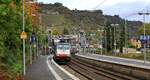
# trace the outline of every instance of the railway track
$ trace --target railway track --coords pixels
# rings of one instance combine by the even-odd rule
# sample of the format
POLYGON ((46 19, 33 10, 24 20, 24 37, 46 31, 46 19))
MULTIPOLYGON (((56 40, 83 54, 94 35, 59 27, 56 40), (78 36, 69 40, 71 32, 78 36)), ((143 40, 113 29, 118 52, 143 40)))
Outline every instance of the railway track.
POLYGON ((78 59, 72 58, 71 62, 68 64, 67 65, 67 66, 76 72, 85 77, 89 80, 140 80, 140 79, 127 75, 126 75, 119 73, 115 72, 105 69, 98 67, 88 63, 82 61, 78 59))

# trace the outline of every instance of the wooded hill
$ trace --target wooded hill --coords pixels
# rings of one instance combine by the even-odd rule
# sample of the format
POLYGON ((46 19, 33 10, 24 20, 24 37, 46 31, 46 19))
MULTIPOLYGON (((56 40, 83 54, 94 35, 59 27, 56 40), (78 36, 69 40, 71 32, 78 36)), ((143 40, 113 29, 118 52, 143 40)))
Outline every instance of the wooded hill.
MULTIPOLYGON (((90 33, 95 30, 105 28, 109 26, 111 25, 109 24, 119 24, 118 28, 117 29, 123 28, 125 23, 125 20, 121 18, 117 15, 112 16, 108 15, 104 15, 102 10, 95 10, 91 11, 87 10, 71 10, 64 6, 60 3, 48 4, 44 4, 40 3, 40 5, 39 5, 41 9, 40 11, 42 15, 43 13, 42 19, 43 17, 42 21, 43 27, 57 27, 55 26, 63 27, 67 27, 71 32, 69 33, 74 33, 71 31, 75 31, 76 32, 80 30, 78 29, 83 29, 88 33, 86 34, 90 33)), ((142 22, 138 21, 127 21, 127 31, 129 32, 129 36, 132 37, 136 37, 136 34, 139 27, 142 26, 142 22)))

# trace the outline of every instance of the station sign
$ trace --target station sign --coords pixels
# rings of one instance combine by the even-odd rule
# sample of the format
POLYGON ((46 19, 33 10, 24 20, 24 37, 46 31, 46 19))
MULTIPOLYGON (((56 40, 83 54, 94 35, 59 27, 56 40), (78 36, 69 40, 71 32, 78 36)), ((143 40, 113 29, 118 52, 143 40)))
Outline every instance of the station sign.
POLYGON ((141 41, 149 41, 150 39, 150 35, 145 35, 147 36, 141 35, 140 38, 141 41))
POLYGON ((20 35, 20 38, 23 39, 27 39, 27 33, 23 31, 20 35))

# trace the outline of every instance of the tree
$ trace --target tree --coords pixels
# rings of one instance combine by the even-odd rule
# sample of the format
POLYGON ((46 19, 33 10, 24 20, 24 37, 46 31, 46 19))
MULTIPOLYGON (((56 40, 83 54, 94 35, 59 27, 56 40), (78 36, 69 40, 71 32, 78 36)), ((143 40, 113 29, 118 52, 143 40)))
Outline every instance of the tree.
POLYGON ((38 16, 39 7, 37 3, 25 3, 28 5, 25 6, 27 14, 28 14, 28 16, 32 22, 32 23, 34 26, 38 26, 39 24, 39 14, 38 16))
POLYGON ((63 29, 63 34, 65 35, 69 35, 69 30, 66 28, 63 29))
MULTIPOLYGON (((150 35, 150 24, 145 24, 145 31, 146 35, 150 35)), ((144 34, 144 26, 141 26, 138 30, 137 34, 139 35, 139 36, 144 34)))
POLYGON ((62 3, 57 2, 53 4, 55 5, 53 6, 59 7, 63 6, 62 3))
POLYGON ((58 27, 53 27, 52 30, 52 35, 57 35, 58 36, 62 34, 62 30, 58 27))
MULTIPOLYGON (((17 74, 21 73, 22 69, 22 40, 20 38, 19 34, 20 34, 22 30, 21 25, 22 27, 22 8, 20 4, 21 4, 19 0, 15 0, 15 3, 14 0, 0 0, 0 25, 0 58, 0 74, 1 76, 3 74, 7 77, 8 75, 8 78, 6 79, 0 79, 3 80, 14 80, 17 74), (1 70, 3 73, 1 74, 1 70), (15 4, 17 3, 18 5, 15 4)), ((31 22, 25 18, 26 20, 25 30, 29 35, 31 32, 31 22)), ((28 41, 26 44, 26 47, 28 47, 28 41)), ((27 57, 28 59, 28 56, 27 57)))
POLYGON ((104 38, 104 47, 107 48, 108 53, 110 51, 113 50, 114 44, 113 43, 114 43, 114 35, 113 32, 114 32, 114 30, 112 26, 110 26, 110 23, 107 23, 105 28, 104 28, 105 29, 105 37, 106 37, 106 40, 105 40, 105 38, 104 38), (105 41, 107 41, 105 42, 105 41), (105 46, 106 45, 106 46, 105 46))
POLYGON ((120 26, 120 31, 118 32, 120 32, 118 44, 119 49, 120 53, 123 53, 123 48, 125 44, 125 35, 126 37, 125 32, 125 27, 121 27, 124 25, 120 26))

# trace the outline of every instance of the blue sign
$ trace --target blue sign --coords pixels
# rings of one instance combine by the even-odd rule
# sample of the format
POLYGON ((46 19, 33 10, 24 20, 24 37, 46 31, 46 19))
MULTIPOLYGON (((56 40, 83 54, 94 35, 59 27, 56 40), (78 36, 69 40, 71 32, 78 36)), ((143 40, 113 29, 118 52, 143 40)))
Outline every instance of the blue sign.
POLYGON ((34 33, 33 32, 30 38, 30 43, 32 43, 36 42, 36 37, 34 33))
POLYGON ((147 39, 150 40, 150 36, 147 36, 147 39))
POLYGON ((141 35, 140 38, 140 40, 144 41, 142 40, 146 41, 149 41, 150 39, 150 35, 145 35, 147 36, 141 35))

